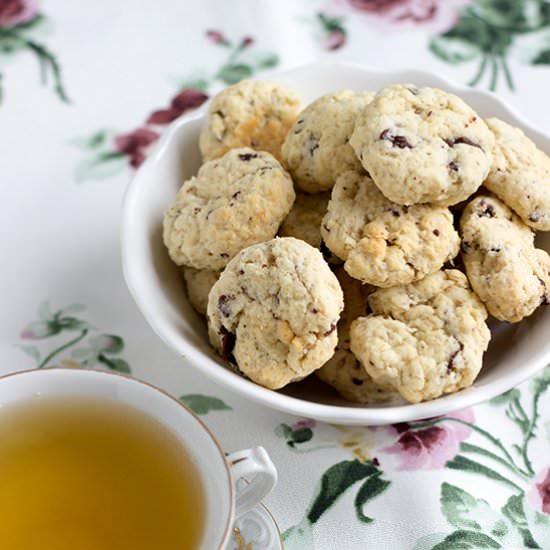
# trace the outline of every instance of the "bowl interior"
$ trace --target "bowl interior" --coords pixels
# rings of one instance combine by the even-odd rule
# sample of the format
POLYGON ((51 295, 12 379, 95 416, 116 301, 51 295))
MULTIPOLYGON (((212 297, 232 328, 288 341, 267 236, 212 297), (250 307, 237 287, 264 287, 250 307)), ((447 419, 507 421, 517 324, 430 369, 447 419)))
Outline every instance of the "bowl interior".
MULTIPOLYGON (((141 310, 157 334, 169 345, 208 375, 214 377, 217 381, 268 405, 290 412, 340 423, 381 423, 408 420, 440 414, 484 400, 510 388, 535 372, 550 360, 550 310, 540 308, 534 315, 518 324, 491 322, 493 337, 481 373, 472 387, 452 395, 417 405, 397 403, 374 407, 353 405, 345 401, 330 387, 321 382, 314 376, 276 392, 262 388, 233 372, 209 346, 204 320, 193 310, 187 299, 179 268, 172 263, 162 242, 162 217, 184 181, 196 173, 200 165, 198 138, 204 115, 203 109, 190 118, 177 120, 170 128, 146 163, 141 167, 130 187, 125 200, 122 239, 123 262, 128 285, 141 310)), ((340 89, 373 90, 395 83, 403 82, 440 87, 461 96, 483 117, 496 116, 522 128, 543 150, 550 151, 550 140, 530 127, 493 95, 452 85, 432 75, 419 72, 382 73, 351 66, 307 66, 275 76, 276 80, 298 90, 306 104, 323 94, 340 89)), ((537 245, 550 252, 550 234, 537 236, 537 245)))

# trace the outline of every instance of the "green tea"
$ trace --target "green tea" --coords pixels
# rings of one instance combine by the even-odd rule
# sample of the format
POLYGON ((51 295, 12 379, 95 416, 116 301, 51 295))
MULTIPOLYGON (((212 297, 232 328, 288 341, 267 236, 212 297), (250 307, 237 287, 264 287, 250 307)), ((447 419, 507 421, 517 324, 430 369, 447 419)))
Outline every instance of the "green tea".
POLYGON ((0 549, 8 550, 190 550, 198 547, 204 523, 205 500, 199 474, 186 449, 168 429, 141 411, 114 401, 85 398, 39 398, 0 408, 0 549))

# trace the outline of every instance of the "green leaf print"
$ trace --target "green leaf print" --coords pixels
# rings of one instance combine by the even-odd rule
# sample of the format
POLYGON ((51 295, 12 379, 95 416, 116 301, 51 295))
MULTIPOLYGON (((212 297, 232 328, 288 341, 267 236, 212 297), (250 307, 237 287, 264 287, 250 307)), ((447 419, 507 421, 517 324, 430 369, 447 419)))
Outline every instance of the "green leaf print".
POLYGON ((516 528, 523 538, 523 543, 526 548, 540 548, 530 532, 523 506, 523 496, 519 495, 512 495, 501 509, 502 513, 516 528))
POLYGON ((317 492, 306 514, 298 524, 287 529, 282 535, 286 550, 298 550, 313 549, 313 527, 320 519, 348 489, 361 480, 368 480, 361 487, 356 496, 354 503, 358 519, 364 523, 370 523, 374 520, 364 514, 362 509, 364 505, 386 490, 390 483, 380 477, 383 473, 370 461, 365 463, 356 459, 341 461, 328 468, 322 475, 317 492))
POLYGON ((509 89, 515 89, 507 58, 513 51, 521 51, 521 46, 516 48, 518 40, 527 35, 533 36, 533 43, 539 44, 539 53, 527 59, 527 63, 545 65, 550 63, 549 49, 543 37, 538 34, 550 27, 550 3, 543 0, 474 0, 462 9, 454 27, 430 41, 429 47, 432 53, 447 63, 456 64, 472 61, 477 58, 479 61, 478 70, 468 84, 475 86, 489 73, 489 86, 492 91, 497 88, 500 76, 503 75, 509 89))
POLYGON ((523 497, 523 510, 524 510, 530 532, 540 547, 545 549, 550 548, 550 516, 542 513, 534 509, 526 502, 525 497, 523 497))
POLYGON ((67 333, 72 333, 70 339, 47 350, 42 354, 37 346, 20 346, 22 350, 34 359, 36 368, 44 368, 58 365, 67 366, 72 368, 96 366, 97 362, 112 370, 125 373, 130 373, 130 367, 127 361, 121 358, 113 358, 112 355, 118 355, 124 350, 124 340, 120 336, 112 334, 98 334, 95 328, 86 320, 75 316, 86 308, 81 304, 71 304, 57 311, 53 310, 48 302, 42 302, 38 308, 38 320, 33 321, 26 325, 21 334, 21 338, 25 340, 46 340, 67 333), (68 357, 62 357, 64 353, 69 353, 68 357))
POLYGON ((233 410, 224 401, 218 398, 201 394, 187 394, 179 397, 178 399, 198 415, 207 415, 210 411, 223 410, 233 410))
POLYGON ((540 52, 532 61, 533 66, 534 65, 550 65, 550 49, 545 49, 540 52))
POLYGON ((454 458, 446 463, 446 467, 451 469, 464 471, 479 474, 491 479, 498 481, 510 486, 516 490, 521 492, 523 490, 517 484, 490 468, 482 464, 461 455, 456 455, 454 458))
POLYGON ((77 165, 75 171, 75 178, 78 183, 92 179, 102 179, 119 173, 127 164, 126 156, 118 151, 105 151, 91 157, 87 158, 80 161, 77 165))
POLYGON ((35 34, 46 20, 40 13, 32 18, 14 25, 4 25, 0 26, 0 56, 9 56, 20 51, 25 51, 33 55, 36 59, 38 63, 39 73, 40 79, 43 85, 47 84, 50 79, 53 83, 53 90, 61 101, 68 103, 69 101, 62 81, 60 65, 55 55, 43 44, 37 41, 35 34))
POLYGON ((459 530, 449 535, 440 543, 434 546, 432 550, 460 550, 497 549, 502 548, 502 545, 487 535, 473 531, 459 530))
POLYGON ((227 85, 231 85, 251 76, 252 76, 253 72, 252 68, 248 65, 243 63, 235 63, 233 64, 229 64, 222 67, 217 74, 216 77, 227 85))
POLYGON ((524 539, 517 533, 509 519, 493 509, 485 500, 474 497, 466 491, 448 483, 442 483, 440 499, 441 509, 447 520, 451 525, 459 530, 472 531, 479 531, 487 534, 505 544, 506 547, 521 545, 524 539))
POLYGON ((282 535, 285 550, 299 550, 314 549, 314 544, 312 525, 306 516, 304 517, 300 523, 287 529, 282 535))
POLYGON ((502 405, 507 404, 512 401, 520 400, 521 395, 520 391, 516 388, 512 388, 512 389, 491 399, 489 403, 493 405, 502 405))
POLYGON ((371 463, 362 463, 357 460, 345 460, 334 465, 325 472, 322 477, 319 491, 307 515, 308 520, 313 524, 322 516, 347 489, 357 482, 380 471, 371 463))
POLYGON ((449 523, 455 527, 461 529, 467 529, 480 530, 481 526, 475 518, 476 509, 481 505, 488 508, 486 501, 476 499, 464 490, 448 483, 443 483, 441 487, 441 495, 440 499, 442 511, 449 523))
POLYGON ((127 374, 131 372, 129 364, 125 360, 120 358, 116 358, 112 359, 107 357, 102 354, 100 354, 98 358, 99 362, 104 365, 111 370, 122 373, 127 374))
POLYGON ((271 52, 256 54, 255 59, 255 65, 257 69, 265 69, 272 68, 278 65, 280 61, 279 57, 275 52, 271 52))
POLYGON ((364 523, 371 523, 374 519, 365 515, 363 511, 363 507, 368 501, 372 500, 387 489, 392 482, 381 478, 382 472, 378 472, 364 482, 357 494, 354 502, 357 518, 364 523))

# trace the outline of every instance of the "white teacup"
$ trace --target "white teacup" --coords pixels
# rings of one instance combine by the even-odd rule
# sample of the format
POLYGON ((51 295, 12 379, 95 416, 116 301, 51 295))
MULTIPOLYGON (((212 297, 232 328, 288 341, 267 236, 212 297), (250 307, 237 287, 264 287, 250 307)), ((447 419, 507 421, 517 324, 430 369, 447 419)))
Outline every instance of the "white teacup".
POLYGON ((277 472, 265 449, 261 447, 239 451, 226 456, 214 436, 199 418, 180 402, 161 390, 147 383, 121 375, 103 371, 54 368, 55 369, 25 371, 8 375, 0 379, 0 408, 18 402, 35 398, 56 396, 65 397, 85 396, 112 400, 137 408, 162 424, 178 437, 185 446, 201 476, 206 503, 206 519, 199 550, 220 550, 226 548, 234 520, 251 510, 271 491, 277 480, 277 472), (245 476, 250 482, 241 489, 236 491, 236 480, 245 476))

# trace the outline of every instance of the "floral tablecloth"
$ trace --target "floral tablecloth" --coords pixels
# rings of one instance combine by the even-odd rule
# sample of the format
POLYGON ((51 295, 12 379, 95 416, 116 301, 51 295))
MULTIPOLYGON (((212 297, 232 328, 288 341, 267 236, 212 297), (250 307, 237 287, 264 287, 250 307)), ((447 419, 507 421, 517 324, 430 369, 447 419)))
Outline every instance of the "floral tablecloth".
POLYGON ((53 366, 98 367, 129 373, 164 387, 194 409, 216 433, 227 451, 262 444, 268 449, 280 473, 280 482, 266 502, 279 523, 287 550, 531 548, 550 548, 550 369, 489 403, 445 417, 375 429, 334 427, 264 409, 217 387, 169 351, 148 328, 125 288, 120 266, 118 237, 121 201, 127 182, 169 121, 197 107, 219 88, 260 72, 317 60, 354 61, 388 69, 423 68, 476 87, 495 90, 542 129, 550 132, 550 2, 543 0, 191 0, 91 2, 0 0, 0 156, 3 197, 0 208, 2 301, 0 322, 1 372, 53 366))

